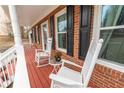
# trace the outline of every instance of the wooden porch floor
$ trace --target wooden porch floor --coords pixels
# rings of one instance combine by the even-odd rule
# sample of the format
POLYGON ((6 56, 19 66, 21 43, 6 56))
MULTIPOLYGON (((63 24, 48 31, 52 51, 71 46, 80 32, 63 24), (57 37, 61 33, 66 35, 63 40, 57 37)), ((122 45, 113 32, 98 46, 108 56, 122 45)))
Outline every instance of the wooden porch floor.
POLYGON ((36 65, 34 61, 35 55, 35 48, 25 47, 25 51, 26 61, 28 71, 29 79, 31 87, 32 88, 49 88, 51 83, 51 80, 49 79, 49 75, 52 71, 53 67, 50 66, 50 65, 43 67, 36 67, 36 65))

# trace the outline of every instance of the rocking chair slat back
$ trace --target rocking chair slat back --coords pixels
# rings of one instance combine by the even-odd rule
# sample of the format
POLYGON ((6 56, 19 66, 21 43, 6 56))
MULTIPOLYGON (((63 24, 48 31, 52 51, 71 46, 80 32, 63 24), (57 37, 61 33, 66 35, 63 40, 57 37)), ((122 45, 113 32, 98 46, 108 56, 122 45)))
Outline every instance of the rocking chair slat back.
POLYGON ((48 38, 46 47, 46 51, 45 52, 51 53, 52 45, 52 38, 48 38))
POLYGON ((89 81, 93 70, 95 65, 95 63, 99 54, 99 52, 100 52, 103 40, 104 39, 101 39, 97 42, 96 42, 93 40, 92 40, 88 50, 87 56, 86 56, 85 60, 81 73, 83 77, 82 76, 84 87, 87 87, 89 81))

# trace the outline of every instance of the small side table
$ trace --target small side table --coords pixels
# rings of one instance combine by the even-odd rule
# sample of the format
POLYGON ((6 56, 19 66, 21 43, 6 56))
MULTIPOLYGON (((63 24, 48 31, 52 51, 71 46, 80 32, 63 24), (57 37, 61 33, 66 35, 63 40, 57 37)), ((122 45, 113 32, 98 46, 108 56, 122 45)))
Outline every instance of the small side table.
POLYGON ((62 61, 58 62, 53 58, 50 60, 50 65, 54 66, 53 67, 52 73, 53 72, 57 73, 57 67, 61 66, 62 65, 62 61))

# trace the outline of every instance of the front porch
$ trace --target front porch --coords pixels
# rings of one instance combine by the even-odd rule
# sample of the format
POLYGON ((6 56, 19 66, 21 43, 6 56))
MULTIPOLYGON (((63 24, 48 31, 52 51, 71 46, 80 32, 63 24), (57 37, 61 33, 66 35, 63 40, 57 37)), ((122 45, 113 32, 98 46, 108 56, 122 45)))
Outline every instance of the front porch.
MULTIPOLYGON (((29 47, 31 46, 29 45, 25 45, 25 49, 26 63, 27 68, 28 72, 29 79, 31 88, 50 88, 51 82, 50 78, 49 77, 49 76, 52 72, 53 68, 54 67, 50 65, 42 67, 37 67, 37 65, 35 61, 35 52, 36 46, 29 47)), ((106 87, 111 88, 109 87, 115 88, 119 87, 120 89, 123 85, 123 79, 121 79, 121 76, 119 81, 115 80, 120 77, 118 76, 124 75, 122 74, 118 71, 112 71, 112 69, 105 67, 101 66, 103 65, 96 64, 96 65, 93 72, 92 76, 88 85, 88 87, 93 88, 102 88, 106 87), (114 79, 111 79, 112 78, 114 79), (112 81, 114 82, 111 82, 112 81), (108 84, 109 83, 111 84, 108 84)))
MULTIPOLYGON (((87 85, 88 87, 101 88, 118 88, 116 87, 123 88, 124 86, 124 56, 123 58, 124 52, 124 27, 123 23, 124 21, 123 16, 124 10, 123 6, 98 6, 94 5, 88 6, 79 5, 75 6, 75 5, 70 6, 62 5, 64 6, 59 6, 50 6, 47 8, 49 6, 9 6, 10 16, 11 14, 11 20, 15 43, 14 41, 13 47, 4 52, 0 54, 0 64, 1 74, 4 79, 0 81, 0 87, 7 87, 11 84, 13 84, 13 87, 42 88, 50 88, 52 83, 49 77, 54 67, 49 65, 42 67, 38 67, 35 61, 36 49, 39 48, 44 51, 47 51, 47 44, 48 38, 51 38, 52 44, 52 48, 50 52, 51 56, 56 52, 61 52, 62 56, 62 59, 67 60, 71 63, 77 65, 82 68, 84 66, 87 53, 92 40, 94 45, 90 50, 89 54, 93 54, 89 56, 89 65, 93 63, 91 59, 94 53, 92 52, 95 45, 99 40, 100 38, 104 39, 103 47, 98 56, 93 70, 88 72, 91 72, 90 79, 87 85), (25 45, 21 37, 20 28, 19 24, 23 26, 28 34, 28 44, 26 41, 25 45), (45 10, 43 13, 48 15, 37 16, 41 14, 39 13, 42 9, 45 10), (18 15, 25 14, 25 18, 20 16, 20 22, 18 22, 18 15), (26 9, 28 11, 32 9, 33 10, 30 15, 24 10, 26 9), (111 14, 117 14, 115 18, 111 14), (102 14, 102 8, 105 11, 102 14), (34 18, 31 22, 32 15, 34 18), (40 20, 36 21, 40 16, 40 20), (109 15, 109 11, 112 10, 109 15), (102 15, 103 19, 100 19, 102 15), (113 10, 116 8, 116 11, 113 10), (111 23, 110 20, 108 20, 111 19, 111 23), (10 79, 10 81, 7 80, 10 79), (17 12, 16 10, 17 7, 17 12)), ((68 82, 63 82, 66 83, 71 84, 69 79, 68 82)), ((70 68, 76 69, 72 65, 70 68)), ((62 77, 58 79, 62 82, 62 77)), ((82 80, 79 84, 82 84, 83 77, 82 80)), ((84 70, 89 70, 88 68, 84 70)), ((71 74, 67 76, 71 76, 71 74)), ((43 61, 46 62, 48 61, 43 61)))

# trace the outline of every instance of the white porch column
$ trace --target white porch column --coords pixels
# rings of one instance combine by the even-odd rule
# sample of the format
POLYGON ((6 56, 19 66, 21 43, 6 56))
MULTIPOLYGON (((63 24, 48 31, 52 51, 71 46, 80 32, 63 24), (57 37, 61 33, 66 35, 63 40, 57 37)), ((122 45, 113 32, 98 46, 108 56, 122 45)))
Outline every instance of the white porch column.
POLYGON ((17 57, 17 61, 15 74, 13 86, 15 88, 29 88, 30 86, 28 75, 26 64, 24 50, 21 37, 20 29, 17 16, 16 11, 16 6, 10 5, 9 8, 10 15, 12 26, 13 31, 14 35, 15 47, 16 47, 17 57))

